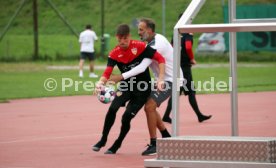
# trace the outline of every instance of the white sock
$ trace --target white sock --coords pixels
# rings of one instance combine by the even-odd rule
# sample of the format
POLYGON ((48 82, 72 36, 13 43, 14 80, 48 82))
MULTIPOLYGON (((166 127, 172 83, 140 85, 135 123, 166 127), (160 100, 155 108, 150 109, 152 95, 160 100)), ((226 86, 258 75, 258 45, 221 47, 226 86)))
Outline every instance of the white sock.
POLYGON ((83 76, 83 71, 81 69, 79 72, 80 77, 81 76, 83 76))

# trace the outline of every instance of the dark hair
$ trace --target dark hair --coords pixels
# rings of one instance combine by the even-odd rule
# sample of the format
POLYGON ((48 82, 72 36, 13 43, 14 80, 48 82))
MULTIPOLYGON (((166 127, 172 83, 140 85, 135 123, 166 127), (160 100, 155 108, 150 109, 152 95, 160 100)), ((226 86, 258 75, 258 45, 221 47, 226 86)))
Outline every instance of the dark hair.
POLYGON ((86 29, 91 29, 92 27, 89 23, 87 26, 86 24, 86 29))
POLYGON ((140 22, 144 22, 148 28, 152 29, 153 32, 155 32, 155 24, 154 20, 153 20, 149 18, 144 18, 140 19, 140 22))
POLYGON ((130 27, 126 24, 120 24, 117 28, 117 30, 116 35, 121 36, 125 36, 130 34, 130 27))

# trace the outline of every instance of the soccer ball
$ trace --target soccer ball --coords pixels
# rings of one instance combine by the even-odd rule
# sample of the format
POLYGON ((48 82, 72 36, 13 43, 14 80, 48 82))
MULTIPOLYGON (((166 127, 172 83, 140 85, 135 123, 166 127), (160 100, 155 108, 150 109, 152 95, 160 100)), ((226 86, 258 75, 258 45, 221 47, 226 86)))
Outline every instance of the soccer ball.
POLYGON ((114 89, 111 87, 104 87, 98 94, 97 96, 99 101, 105 104, 107 104, 113 101, 115 97, 116 94, 115 93, 114 89))

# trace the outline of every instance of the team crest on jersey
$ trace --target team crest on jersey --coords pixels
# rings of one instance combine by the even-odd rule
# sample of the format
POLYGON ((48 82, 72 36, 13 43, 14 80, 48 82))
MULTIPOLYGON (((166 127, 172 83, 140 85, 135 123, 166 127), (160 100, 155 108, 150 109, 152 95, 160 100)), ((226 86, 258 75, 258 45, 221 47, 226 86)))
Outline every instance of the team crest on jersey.
POLYGON ((131 51, 135 56, 137 53, 137 48, 132 48, 131 51))

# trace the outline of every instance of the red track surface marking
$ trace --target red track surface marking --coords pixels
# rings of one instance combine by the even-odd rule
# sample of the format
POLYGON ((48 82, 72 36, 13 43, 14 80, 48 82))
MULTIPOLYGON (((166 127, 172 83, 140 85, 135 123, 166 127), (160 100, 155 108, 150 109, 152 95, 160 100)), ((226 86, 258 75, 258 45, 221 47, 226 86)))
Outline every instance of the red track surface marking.
MULTIPOLYGON (((42 98, 33 99, 13 100, 8 103, 0 103, 0 168, 59 168, 63 167, 70 168, 143 168, 143 159, 155 157, 143 157, 140 155, 149 141, 146 119, 143 111, 141 111, 132 122, 132 127, 122 146, 116 155, 106 155, 102 153, 113 143, 119 132, 121 116, 123 109, 118 112, 116 122, 111 132, 107 145, 99 152, 93 152, 90 147, 99 139, 101 132, 104 118, 108 105, 100 104, 95 96, 74 96, 70 97, 42 98)), ((198 95, 197 97, 200 108, 203 113, 213 115, 212 119, 203 123, 198 123, 195 115, 188 103, 187 97, 180 96, 180 135, 186 135, 221 136, 231 136, 230 94, 215 94, 213 95, 198 95)), ((239 136, 265 136, 276 137, 276 109, 276 92, 260 92, 256 93, 241 93, 238 95, 239 107, 239 136)), ((162 116, 166 106, 165 102, 159 109, 162 116)), ((169 124, 167 124, 168 129, 171 129, 169 124)))

